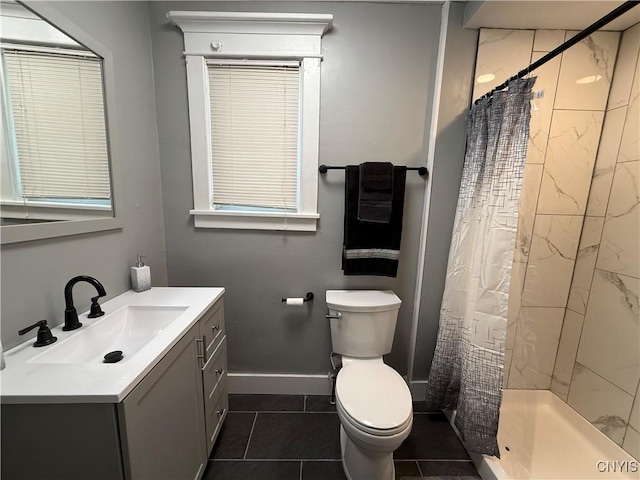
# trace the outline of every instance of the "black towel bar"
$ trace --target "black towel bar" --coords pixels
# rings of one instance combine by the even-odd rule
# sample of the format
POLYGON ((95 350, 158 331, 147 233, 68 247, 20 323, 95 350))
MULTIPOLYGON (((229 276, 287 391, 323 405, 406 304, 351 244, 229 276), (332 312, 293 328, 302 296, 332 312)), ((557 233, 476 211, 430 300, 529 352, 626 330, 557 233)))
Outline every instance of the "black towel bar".
MULTIPOLYGON (((319 172, 322 174, 326 173, 329 170, 345 170, 347 166, 328 166, 323 164, 319 166, 319 172)), ((420 176, 428 176, 428 169, 425 167, 406 167, 406 170, 411 171, 417 171, 420 176)))

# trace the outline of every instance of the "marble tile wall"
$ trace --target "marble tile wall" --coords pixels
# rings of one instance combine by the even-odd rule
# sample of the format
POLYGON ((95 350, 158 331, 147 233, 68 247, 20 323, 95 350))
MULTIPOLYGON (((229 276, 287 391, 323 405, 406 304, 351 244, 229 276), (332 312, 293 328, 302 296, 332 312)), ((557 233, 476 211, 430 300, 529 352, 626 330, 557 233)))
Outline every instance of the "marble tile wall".
POLYGON ((634 457, 640 460, 640 420, 638 391, 640 376, 640 149, 639 142, 640 27, 639 23, 622 34, 604 119, 604 124, 585 211, 586 214, 550 389, 634 457))
MULTIPOLYGON (((577 339, 567 340, 570 330, 563 331, 563 319, 569 297, 575 303, 590 285, 576 284, 572 293, 572 279, 578 256, 583 269, 594 262, 592 244, 600 242, 601 229, 596 239, 585 238, 586 245, 579 246, 603 124, 619 41, 619 34, 614 32, 598 32, 535 71, 536 84, 533 90, 543 95, 533 100, 528 153, 520 204, 518 232, 511 282, 505 356, 505 385, 509 388, 527 388, 550 389, 562 332, 565 336, 564 344, 577 343, 577 339)), ((576 33, 556 30, 500 30, 482 29, 480 35, 474 97, 479 96, 508 76, 507 71, 517 71, 546 54, 576 33), (479 81, 494 73, 497 79, 484 83, 479 81)), ((572 374, 573 360, 564 362, 569 371, 563 381, 568 382, 572 374)), ((590 229, 599 227, 590 223, 590 229)))
MULTIPOLYGON (((543 90, 543 96, 532 101, 531 134, 520 205, 519 221, 510 292, 504 376, 506 388, 550 389, 634 457, 640 458, 640 422, 638 388, 640 377, 640 278, 640 147, 638 139, 640 128, 640 75, 637 71, 640 42, 640 24, 624 32, 598 32, 536 71, 535 91, 543 90)), ((479 96, 531 61, 536 60, 577 32, 550 30, 502 30, 482 29, 480 35, 476 76, 495 74, 496 79, 485 83, 475 82, 474 98, 479 96)))

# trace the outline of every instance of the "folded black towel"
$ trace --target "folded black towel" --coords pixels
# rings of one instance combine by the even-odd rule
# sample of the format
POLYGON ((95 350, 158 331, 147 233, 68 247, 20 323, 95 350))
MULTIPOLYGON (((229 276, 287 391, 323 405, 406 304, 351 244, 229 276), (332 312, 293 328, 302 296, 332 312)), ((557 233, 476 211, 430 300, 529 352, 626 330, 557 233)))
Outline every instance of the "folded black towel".
POLYGON ((389 223, 392 211, 394 166, 390 163, 371 162, 367 162, 360 165, 360 169, 359 173, 360 179, 358 207, 358 220, 364 222, 389 223))
POLYGON ((406 167, 402 166, 393 167, 393 187, 392 210, 389 223, 381 223, 363 222, 358 220, 358 211, 360 187, 360 166, 347 166, 345 174, 345 202, 344 237, 342 267, 345 275, 378 275, 395 277, 397 273, 402 231, 406 167))

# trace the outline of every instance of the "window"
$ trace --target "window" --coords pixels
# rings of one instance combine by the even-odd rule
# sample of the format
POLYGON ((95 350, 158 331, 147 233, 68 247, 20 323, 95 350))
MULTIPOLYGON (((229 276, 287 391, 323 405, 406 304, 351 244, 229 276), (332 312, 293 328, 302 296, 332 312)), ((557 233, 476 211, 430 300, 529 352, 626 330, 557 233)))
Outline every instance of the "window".
POLYGON ((315 231, 318 217, 317 202, 321 36, 331 25, 332 15, 227 13, 209 12, 169 12, 167 16, 184 31, 189 101, 194 199, 194 208, 191 212, 196 227, 315 231))
POLYGON ((208 65, 211 122, 212 188, 213 207, 218 209, 259 208, 277 211, 297 212, 299 114, 299 63, 287 65, 258 63, 232 64, 215 62, 208 65))
MULTIPOLYGON (((15 207, 15 218, 24 216, 23 206, 28 206, 31 218, 47 219, 47 214, 55 212, 55 219, 65 219, 62 209, 87 209, 85 216, 91 216, 91 210, 100 216, 111 209, 109 171, 102 86, 101 59, 87 52, 82 53, 58 49, 54 52, 43 49, 23 48, 3 48, 1 76, 5 119, 4 118, 3 176, 8 176, 3 182, 2 196, 3 216, 10 218, 15 207)), ((78 218, 77 213, 73 213, 71 218, 78 218)))

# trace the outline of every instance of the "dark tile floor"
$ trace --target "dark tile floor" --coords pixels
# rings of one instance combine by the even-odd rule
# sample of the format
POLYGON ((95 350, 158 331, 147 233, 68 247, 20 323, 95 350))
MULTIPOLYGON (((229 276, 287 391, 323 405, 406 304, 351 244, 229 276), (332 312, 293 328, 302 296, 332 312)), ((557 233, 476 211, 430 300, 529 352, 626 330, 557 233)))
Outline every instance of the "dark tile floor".
MULTIPOLYGON (((211 454, 209 464, 204 475, 204 480, 346 480, 340 459, 339 432, 339 420, 334 406, 330 404, 328 396, 264 395, 229 395, 229 411, 223 427, 211 454)), ((396 479, 409 478, 448 478, 463 477, 467 479, 480 478, 464 449, 444 415, 438 412, 426 412, 420 403, 414 403, 414 422, 411 434, 394 454, 396 473, 396 479)))

